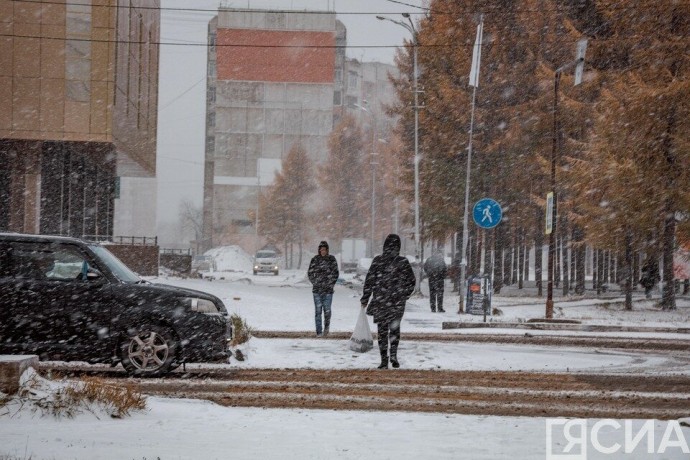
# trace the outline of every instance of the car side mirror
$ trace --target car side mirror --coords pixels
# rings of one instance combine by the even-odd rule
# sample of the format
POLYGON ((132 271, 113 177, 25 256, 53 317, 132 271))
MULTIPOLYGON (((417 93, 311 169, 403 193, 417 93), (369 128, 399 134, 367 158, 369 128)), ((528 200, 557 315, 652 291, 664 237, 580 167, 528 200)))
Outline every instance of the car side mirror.
POLYGON ((86 280, 89 281, 99 280, 103 278, 103 274, 98 270, 94 268, 89 268, 87 273, 86 274, 86 280))

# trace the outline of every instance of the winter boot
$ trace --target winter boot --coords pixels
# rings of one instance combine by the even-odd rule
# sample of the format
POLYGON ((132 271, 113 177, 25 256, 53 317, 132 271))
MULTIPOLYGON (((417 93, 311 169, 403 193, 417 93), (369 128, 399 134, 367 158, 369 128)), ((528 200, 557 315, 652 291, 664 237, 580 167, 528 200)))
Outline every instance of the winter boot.
POLYGON ((391 355, 390 360, 390 362, 393 368, 399 368, 400 366, 399 361, 398 363, 397 356, 395 355, 391 355))
POLYGON ((330 327, 330 315, 326 315, 324 319, 324 325, 323 336, 325 337, 329 335, 330 327))
POLYGON ((381 359, 381 363, 378 367, 378 369, 388 369, 388 356, 382 355, 381 359))

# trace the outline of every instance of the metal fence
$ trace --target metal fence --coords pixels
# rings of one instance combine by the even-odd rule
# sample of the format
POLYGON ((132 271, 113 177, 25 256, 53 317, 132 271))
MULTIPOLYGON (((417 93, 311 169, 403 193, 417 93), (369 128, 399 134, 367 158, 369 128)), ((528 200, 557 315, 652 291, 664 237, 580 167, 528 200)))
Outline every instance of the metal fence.
POLYGON ((165 254, 186 255, 192 255, 192 252, 190 248, 186 249, 179 249, 163 248, 159 250, 161 254, 165 254))
POLYGON ((82 238, 86 240, 97 242, 110 242, 115 244, 126 245, 158 246, 157 236, 152 237, 142 236, 118 236, 96 235, 83 235, 82 238))

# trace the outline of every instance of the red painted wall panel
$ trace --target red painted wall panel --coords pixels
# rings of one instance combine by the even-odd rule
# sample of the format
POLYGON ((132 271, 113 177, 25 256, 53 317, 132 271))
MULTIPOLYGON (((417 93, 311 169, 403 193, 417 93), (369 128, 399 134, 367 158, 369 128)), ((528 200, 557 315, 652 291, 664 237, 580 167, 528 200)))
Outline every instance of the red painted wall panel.
POLYGON ((329 32, 301 31, 278 31, 235 29, 218 29, 217 34, 217 80, 232 80, 317 83, 332 83, 334 76, 335 50, 335 33, 329 32), (312 46, 323 46, 318 49, 312 46))

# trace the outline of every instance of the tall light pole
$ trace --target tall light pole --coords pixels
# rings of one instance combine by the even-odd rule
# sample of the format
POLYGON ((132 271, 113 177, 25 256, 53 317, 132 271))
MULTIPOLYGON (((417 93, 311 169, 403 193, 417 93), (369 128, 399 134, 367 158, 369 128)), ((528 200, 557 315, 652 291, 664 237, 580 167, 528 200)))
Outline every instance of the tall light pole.
POLYGON ((408 20, 409 24, 386 17, 382 16, 375 16, 379 20, 385 20, 403 27, 410 32, 412 36, 413 52, 413 68, 414 116, 414 200, 415 222, 415 259, 417 263, 415 268, 416 272, 416 280, 415 293, 420 294, 421 272, 420 230, 419 193, 419 139, 418 135, 419 115, 419 105, 418 98, 419 94, 418 87, 418 63, 417 59, 418 35, 415 27, 408 13, 402 13, 402 16, 408 20))
POLYGON ((371 254, 373 258, 374 253, 375 235, 376 204, 376 166, 378 163, 376 159, 377 152, 371 152, 371 159, 370 163, 372 172, 372 184, 371 207, 371 244, 372 252, 371 254))
POLYGON ((382 142, 383 140, 377 138, 377 123, 376 116, 373 111, 366 107, 358 104, 353 105, 361 110, 369 114, 371 118, 371 129, 372 133, 371 146, 371 155, 370 164, 372 168, 372 189, 371 206, 370 243, 369 254, 373 259, 375 252, 375 219, 376 215, 375 210, 375 169, 377 164, 376 159, 377 151, 376 153, 377 142, 382 142))
POLYGON ((553 137, 551 159, 550 183, 551 187, 550 198, 547 197, 547 202, 551 199, 552 207, 547 206, 547 225, 546 231, 549 235, 549 245, 547 269, 547 298, 545 308, 545 318, 549 319, 553 318, 553 310, 554 306, 553 297, 554 259, 556 249, 555 244, 557 226, 558 204, 558 196, 556 192, 556 159, 559 151, 560 121, 558 115, 558 108, 559 90, 561 75, 565 70, 575 66, 575 78, 574 85, 578 86, 581 82, 584 65, 585 53, 587 45, 587 39, 582 39, 578 42, 576 59, 562 66, 555 71, 554 82, 553 125, 553 137))

